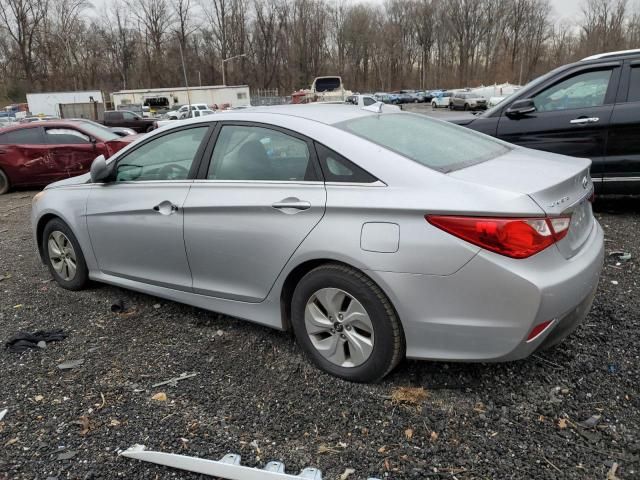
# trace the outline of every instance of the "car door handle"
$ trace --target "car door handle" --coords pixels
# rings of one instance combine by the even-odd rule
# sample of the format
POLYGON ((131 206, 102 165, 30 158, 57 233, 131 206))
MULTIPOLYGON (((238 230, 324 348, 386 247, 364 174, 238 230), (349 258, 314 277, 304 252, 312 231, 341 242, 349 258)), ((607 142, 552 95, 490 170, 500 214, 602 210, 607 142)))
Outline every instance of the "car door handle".
POLYGON ((296 198, 286 198, 279 202, 273 204, 272 207, 276 209, 284 210, 287 209, 291 209, 300 211, 309 209, 311 207, 311 203, 306 201, 302 201, 296 198))
POLYGON ((571 124, 580 124, 578 125, 585 124, 596 123, 600 121, 599 117, 580 117, 570 121, 571 124))
POLYGON ((178 206, 171 203, 172 202, 166 201, 164 201, 159 204, 153 207, 153 210, 163 215, 170 215, 178 211, 178 206))

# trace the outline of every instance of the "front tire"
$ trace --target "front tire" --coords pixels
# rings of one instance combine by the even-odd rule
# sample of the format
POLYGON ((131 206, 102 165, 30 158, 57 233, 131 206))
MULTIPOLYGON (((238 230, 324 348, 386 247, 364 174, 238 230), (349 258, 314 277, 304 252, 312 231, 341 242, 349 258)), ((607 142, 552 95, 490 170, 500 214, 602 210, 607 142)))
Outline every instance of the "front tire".
POLYGON ((56 282, 63 288, 75 291, 83 289, 88 284, 88 271, 84 257, 78 241, 69 227, 61 220, 56 218, 46 223, 41 240, 44 257, 51 274, 56 282))
POLYGON ((8 192, 10 188, 10 183, 8 178, 6 174, 0 169, 0 195, 2 195, 8 192))
POLYGON ((353 382, 376 382, 386 376, 403 358, 405 349, 404 337, 398 317, 388 298, 372 280, 362 273, 344 265, 326 264, 313 269, 301 279, 293 294, 291 309, 293 329, 298 342, 307 355, 321 369, 333 375, 353 382))

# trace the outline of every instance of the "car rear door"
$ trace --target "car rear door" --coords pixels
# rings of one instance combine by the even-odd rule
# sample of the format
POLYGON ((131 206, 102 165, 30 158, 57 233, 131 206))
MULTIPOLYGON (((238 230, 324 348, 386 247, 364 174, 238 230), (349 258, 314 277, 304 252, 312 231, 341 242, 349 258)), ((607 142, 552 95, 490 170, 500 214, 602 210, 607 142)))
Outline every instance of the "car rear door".
POLYGON ((609 136, 603 174, 603 193, 640 193, 640 59, 626 63, 622 73, 622 77, 617 99, 610 122, 609 136))
POLYGON ((192 279, 184 245, 183 232, 184 217, 183 206, 197 169, 197 165, 212 129, 208 124, 197 124, 169 130, 159 135, 155 135, 117 159, 115 180, 93 186, 88 199, 86 218, 92 246, 101 272, 107 275, 183 291, 192 291, 192 279))
POLYGON ((620 74, 620 61, 600 65, 578 67, 541 85, 531 96, 536 108, 535 112, 520 116, 510 116, 505 108, 498 122, 497 136, 506 141, 529 148, 590 159, 594 162, 590 173, 596 178, 602 176, 608 130, 620 74))
POLYGON ((45 141, 49 147, 49 153, 51 160, 55 165, 58 172, 64 176, 70 177, 80 175, 86 173, 89 169, 92 162, 97 155, 95 145, 89 135, 77 129, 66 126, 50 126, 44 125, 44 132, 45 141))
POLYGON ((202 169, 189 192, 184 208, 185 222, 184 239, 192 271, 194 292, 216 297, 257 303, 264 299, 290 257, 323 216, 326 202, 326 192, 318 167, 314 149, 311 141, 292 132, 271 126, 244 122, 224 122, 218 126, 215 143, 211 144, 205 153, 202 169))

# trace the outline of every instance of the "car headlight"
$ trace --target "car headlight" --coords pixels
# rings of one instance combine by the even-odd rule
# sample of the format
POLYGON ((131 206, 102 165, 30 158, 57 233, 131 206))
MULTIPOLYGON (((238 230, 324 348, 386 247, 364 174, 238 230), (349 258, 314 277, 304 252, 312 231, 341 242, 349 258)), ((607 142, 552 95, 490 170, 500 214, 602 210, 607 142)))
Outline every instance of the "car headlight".
POLYGON ((32 200, 32 205, 34 205, 44 196, 45 192, 45 190, 42 190, 35 195, 32 200))

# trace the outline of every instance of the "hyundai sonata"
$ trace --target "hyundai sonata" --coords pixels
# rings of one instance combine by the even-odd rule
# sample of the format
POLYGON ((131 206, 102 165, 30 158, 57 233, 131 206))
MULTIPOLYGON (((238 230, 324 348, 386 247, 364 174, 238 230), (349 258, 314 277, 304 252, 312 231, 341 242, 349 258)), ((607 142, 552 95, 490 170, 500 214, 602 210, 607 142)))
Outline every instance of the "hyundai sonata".
POLYGON ((393 369, 402 358, 466 361, 502 361, 518 359, 559 342, 581 322, 591 306, 603 260, 603 233, 593 215, 590 202, 593 193, 588 160, 523 149, 457 126, 418 115, 388 111, 378 104, 362 109, 344 105, 299 105, 245 110, 194 119, 166 126, 131 144, 107 160, 98 156, 88 174, 52 184, 34 198, 33 229, 41 257, 60 286, 74 290, 83 288, 90 279, 124 287, 293 332, 304 351, 322 370, 353 381, 377 381, 393 369))

